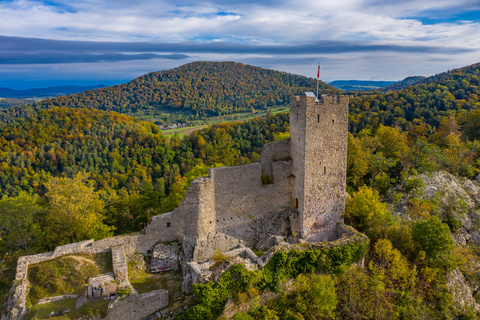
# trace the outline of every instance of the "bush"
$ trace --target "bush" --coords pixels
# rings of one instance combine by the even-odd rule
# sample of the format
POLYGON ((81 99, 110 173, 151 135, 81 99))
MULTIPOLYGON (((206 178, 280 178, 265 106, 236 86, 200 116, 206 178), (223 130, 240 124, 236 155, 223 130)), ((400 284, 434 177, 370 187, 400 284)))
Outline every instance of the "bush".
POLYGON ((116 292, 117 292, 117 293, 120 297, 124 297, 129 295, 131 294, 131 290, 130 288, 125 286, 125 287, 118 288, 116 292))
POLYGON ((358 192, 353 193, 352 197, 347 200, 345 214, 345 223, 352 226, 361 232, 365 233, 373 242, 384 236, 387 227, 393 220, 387 206, 379 200, 379 193, 375 190, 367 186, 363 186, 359 188, 358 192))
POLYGON ((444 224, 438 217, 434 216, 426 220, 419 220, 413 225, 412 232, 413 240, 425 251, 427 259, 432 259, 449 252, 454 249, 454 243, 448 225, 444 224))

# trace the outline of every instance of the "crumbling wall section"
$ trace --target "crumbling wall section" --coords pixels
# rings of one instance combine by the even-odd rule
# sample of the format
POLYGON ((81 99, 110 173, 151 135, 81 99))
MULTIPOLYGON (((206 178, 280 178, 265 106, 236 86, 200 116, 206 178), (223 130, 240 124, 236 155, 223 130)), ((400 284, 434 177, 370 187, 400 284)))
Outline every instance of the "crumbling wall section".
MULTIPOLYGON (((156 239, 156 241, 161 241, 165 242, 174 241, 182 241, 183 239, 185 223, 185 209, 183 205, 181 205, 174 210, 174 211, 158 215, 152 217, 152 221, 148 225, 145 230, 145 233, 148 238, 156 239)), ((188 189, 186 197, 191 196, 192 190, 188 189)))
POLYGON ((168 290, 157 290, 138 295, 134 294, 122 299, 116 301, 111 307, 107 315, 104 319, 107 320, 141 320, 159 310, 168 306, 169 302, 168 295, 168 290))
POLYGON ((261 163, 232 167, 217 168, 213 169, 211 173, 214 180, 215 188, 215 193, 216 231, 222 233, 231 237, 243 240, 246 246, 253 246, 257 234, 255 219, 269 213, 282 211, 285 207, 289 205, 287 177, 291 166, 290 161, 278 161, 272 163, 271 167, 273 179, 273 183, 268 184, 262 183, 262 173, 263 167, 261 163))
MULTIPOLYGON (((27 296, 29 291, 28 270, 28 265, 49 261, 62 256, 77 254, 96 254, 112 250, 112 254, 115 248, 122 248, 123 256, 126 254, 131 254, 137 251, 146 254, 146 251, 152 248, 157 240, 141 234, 135 234, 128 236, 120 236, 103 239, 98 241, 88 240, 56 247, 54 251, 40 254, 23 256, 18 259, 14 284, 10 293, 7 305, 7 313, 1 317, 2 320, 22 320, 28 310, 25 306, 27 296)), ((124 272, 119 271, 119 275, 125 280, 129 279, 125 261, 124 272)))
POLYGON ((239 238, 229 236, 229 235, 220 232, 214 231, 207 236, 202 238, 196 239, 190 243, 193 249, 191 261, 203 262, 213 258, 212 257, 218 252, 223 253, 240 244, 245 244, 245 241, 239 238))
POLYGON ((273 169, 272 164, 277 161, 284 160, 291 160, 290 145, 290 138, 279 141, 268 143, 263 146, 262 152, 259 158, 259 162, 262 163, 263 174, 270 176, 273 176, 273 169))
POLYGON ((114 275, 116 280, 128 281, 128 270, 125 252, 123 245, 114 247, 111 248, 112 256, 112 266, 114 275))

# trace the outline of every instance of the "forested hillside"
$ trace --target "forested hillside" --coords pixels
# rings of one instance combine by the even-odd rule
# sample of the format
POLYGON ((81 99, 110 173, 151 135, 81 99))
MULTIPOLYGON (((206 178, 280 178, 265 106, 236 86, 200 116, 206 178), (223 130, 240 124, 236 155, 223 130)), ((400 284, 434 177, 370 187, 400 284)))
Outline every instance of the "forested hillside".
MULTIPOLYGON (((328 258, 319 258, 315 252, 293 252, 282 254, 263 270, 250 272, 237 266, 227 273, 225 280, 195 286, 198 303, 182 317, 190 320, 215 318, 222 313, 228 300, 251 306, 241 309, 233 319, 477 319, 480 309, 471 292, 480 286, 480 208, 480 185, 474 181, 480 172, 480 111, 477 99, 479 64, 438 76, 437 80, 384 95, 365 96, 352 99, 347 161, 347 190, 350 195, 345 212, 345 222, 370 237, 370 246, 363 268, 339 263, 350 253, 343 252, 328 258), (281 293, 260 304, 259 297, 271 291, 281 293), (325 270, 314 261, 326 263, 331 267, 325 270)), ((0 293, 6 293, 13 279, 16 256, 50 250, 56 245, 142 230, 153 215, 173 210, 182 201, 191 180, 206 175, 209 167, 250 163, 257 160, 265 143, 286 138, 289 130, 287 114, 271 115, 249 121, 220 124, 197 131, 183 138, 163 136, 155 125, 123 114, 87 108, 55 108, 41 111, 29 118, 13 122, 0 128, 0 255, 0 293)))
POLYGON ((33 99, 13 98, 0 98, 0 110, 5 109, 12 107, 28 104, 34 103, 34 101, 33 99))
POLYGON ((434 127, 438 127, 443 117, 453 113, 458 113, 464 110, 479 108, 480 104, 478 97, 480 93, 480 63, 473 65, 435 76, 422 80, 422 84, 418 84, 401 90, 385 94, 364 95, 350 100, 349 128, 352 133, 357 133, 366 126, 375 127, 380 123, 387 126, 397 126, 405 131, 416 124, 425 124, 431 133, 434 127))
MULTIPOLYGON (((228 114, 241 111, 288 103, 288 97, 292 94, 298 94, 308 91, 314 91, 316 87, 316 79, 233 62, 194 62, 174 69, 150 73, 124 84, 105 88, 88 91, 74 95, 44 100, 28 107, 17 107, 0 113, 0 124, 8 123, 18 117, 32 115, 34 111, 54 107, 71 107, 91 108, 124 113, 132 113, 145 109, 168 108, 177 111, 188 112, 193 118, 214 115, 228 114)), ((341 92, 322 82, 319 89, 324 93, 341 92)))

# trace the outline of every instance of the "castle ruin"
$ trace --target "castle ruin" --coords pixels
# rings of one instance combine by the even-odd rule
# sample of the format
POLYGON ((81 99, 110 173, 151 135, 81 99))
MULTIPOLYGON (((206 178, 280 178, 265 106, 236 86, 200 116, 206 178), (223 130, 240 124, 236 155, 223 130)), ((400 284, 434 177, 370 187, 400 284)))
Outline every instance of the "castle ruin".
POLYGON ((262 250, 269 236, 291 236, 311 242, 335 240, 337 236, 336 223, 341 221, 345 205, 348 114, 348 96, 323 95, 319 102, 314 95, 293 96, 290 103, 290 138, 265 145, 258 163, 230 167, 210 168, 208 177, 198 178, 192 182, 181 205, 172 212, 156 216, 145 232, 164 241, 179 241, 183 245, 187 260, 201 262, 208 260, 217 251, 224 252, 240 243, 248 247, 262 250))
MULTIPOLYGON (((224 253, 229 252, 242 257, 246 263, 251 262, 254 267, 262 267, 271 255, 269 250, 260 260, 251 249, 266 251, 273 245, 303 242, 320 242, 336 240, 345 235, 351 237, 353 233, 343 227, 343 213, 345 208, 348 114, 348 96, 323 95, 319 101, 312 93, 292 97, 290 103, 290 138, 265 144, 258 163, 229 167, 211 168, 207 177, 198 178, 191 183, 184 199, 174 211, 155 216, 142 234, 125 235, 96 241, 91 240, 58 247, 52 252, 19 258, 14 286, 11 290, 7 315, 3 319, 22 319, 28 310, 25 306, 29 285, 27 277, 28 265, 50 260, 64 255, 83 253, 94 254, 114 249, 118 256, 138 253, 152 257, 152 264, 159 263, 162 268, 175 269, 181 267, 184 280, 183 290, 188 292, 194 282, 200 281, 208 268, 201 268, 218 252, 224 253)), ((115 278, 128 279, 126 267, 116 267, 115 278)), ((169 304, 164 292, 160 290, 156 295, 161 295, 162 305, 169 304)), ((140 296, 130 303, 138 303, 139 299, 152 299, 152 295, 140 296)), ((143 314, 129 315, 129 319, 141 319, 143 314)))

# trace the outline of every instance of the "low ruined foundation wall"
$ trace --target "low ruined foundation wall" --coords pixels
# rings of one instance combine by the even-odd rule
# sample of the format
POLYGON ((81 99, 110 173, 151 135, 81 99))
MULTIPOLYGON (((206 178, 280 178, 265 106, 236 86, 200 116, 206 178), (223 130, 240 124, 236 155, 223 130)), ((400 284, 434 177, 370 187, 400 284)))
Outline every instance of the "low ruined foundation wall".
POLYGON ((220 232, 215 232, 210 234, 206 238, 185 240, 188 241, 191 246, 194 247, 193 256, 193 261, 202 262, 206 261, 210 259, 218 252, 223 253, 234 247, 245 242, 237 238, 231 237, 227 235, 220 232))
MULTIPOLYGON (((56 247, 54 251, 40 254, 23 256, 18 259, 14 284, 11 290, 7 304, 7 315, 2 316, 1 320, 22 320, 28 310, 25 306, 27 296, 29 291, 28 270, 29 265, 52 260, 66 255, 81 254, 97 254, 108 251, 115 247, 123 247, 124 253, 128 255, 137 252, 144 254, 153 247, 158 240, 152 237, 141 234, 135 234, 127 236, 120 236, 103 239, 98 241, 88 240, 56 247)), ((122 276, 128 278, 123 271, 122 276)))
POLYGON ((140 320, 169 305, 168 291, 162 289, 160 290, 151 291, 140 295, 131 295, 123 299, 116 301, 112 306, 104 320, 140 320))

